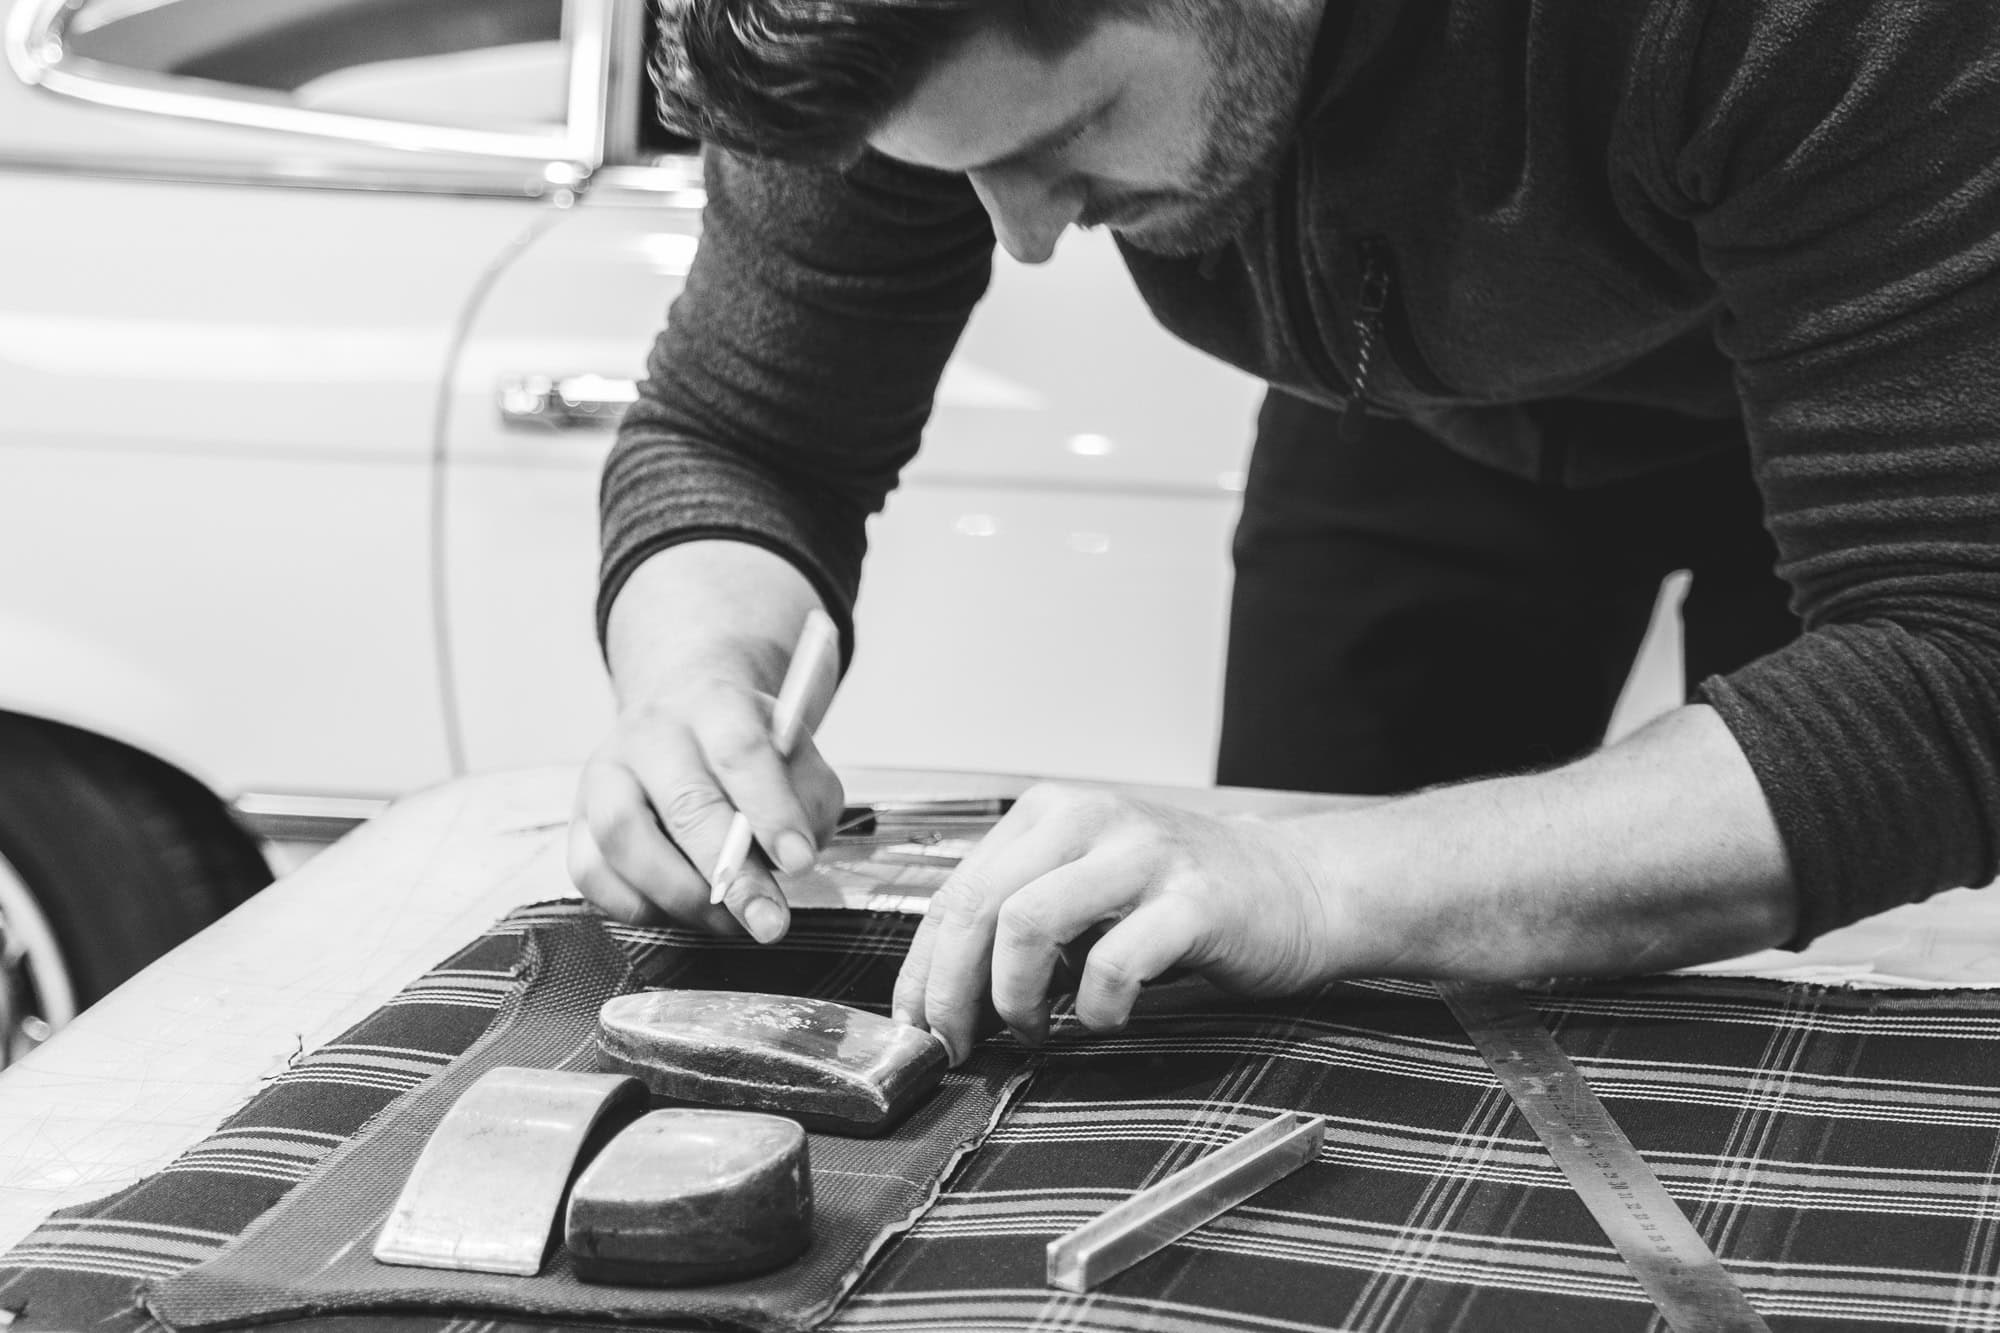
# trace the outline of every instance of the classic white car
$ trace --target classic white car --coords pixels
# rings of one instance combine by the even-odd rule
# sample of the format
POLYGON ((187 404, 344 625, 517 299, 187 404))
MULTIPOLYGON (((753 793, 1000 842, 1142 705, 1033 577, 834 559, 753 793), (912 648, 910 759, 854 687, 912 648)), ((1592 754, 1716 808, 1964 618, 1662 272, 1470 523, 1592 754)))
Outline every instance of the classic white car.
MULTIPOLYGON (((650 119, 644 0, 16 0, 7 15, 0 109, 0 926, 32 1038, 264 881, 254 834, 339 831, 384 798, 472 769, 580 759, 610 716, 592 623, 597 475, 614 422, 698 243, 699 164, 650 119)), ((1077 235, 1043 271, 1006 263, 946 378, 926 449, 875 529, 857 661, 821 739, 834 761, 1201 783, 1209 776, 1222 651, 1228 537, 1257 387, 1157 331, 1104 237, 1077 235)))

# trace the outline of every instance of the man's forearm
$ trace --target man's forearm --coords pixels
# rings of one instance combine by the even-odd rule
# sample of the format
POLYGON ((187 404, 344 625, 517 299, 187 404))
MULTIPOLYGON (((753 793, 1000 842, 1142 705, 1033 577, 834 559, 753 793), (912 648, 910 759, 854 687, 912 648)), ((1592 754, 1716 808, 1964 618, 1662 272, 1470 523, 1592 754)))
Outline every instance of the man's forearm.
POLYGON ((726 672, 767 693, 777 690, 804 617, 821 602, 808 580, 788 561, 765 549, 742 542, 711 540, 679 544, 653 555, 635 570, 611 607, 606 636, 606 653, 619 703, 626 706, 655 692, 661 685, 692 672, 726 672))
POLYGON ((1317 818, 1308 824, 1335 930, 1333 970, 1346 973, 1502 978, 1651 972, 1768 947, 1787 940, 1795 927, 1795 892, 1781 838, 1750 767, 1717 713, 1703 705, 1677 709, 1627 740, 1560 769, 1439 789, 1357 810, 1317 818))

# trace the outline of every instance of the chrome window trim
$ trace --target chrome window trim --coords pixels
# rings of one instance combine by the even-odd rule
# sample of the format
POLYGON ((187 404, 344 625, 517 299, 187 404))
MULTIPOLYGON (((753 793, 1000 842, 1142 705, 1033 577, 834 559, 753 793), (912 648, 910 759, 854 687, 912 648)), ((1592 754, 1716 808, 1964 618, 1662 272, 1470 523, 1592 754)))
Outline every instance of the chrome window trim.
POLYGON ((605 134, 597 161, 600 165, 632 162, 638 155, 639 98, 649 84, 644 48, 646 0, 610 0, 610 46, 628 53, 628 58, 611 62, 603 100, 605 134))
POLYGON ((250 186, 528 200, 545 199, 572 187, 552 179, 539 164, 495 162, 483 169, 477 164, 461 167, 427 163, 421 171, 399 171, 348 164, 332 165, 291 156, 256 159, 187 158, 170 161, 132 156, 106 155, 86 158, 0 151, 0 178, 15 174, 189 185, 250 186))
POLYGON ((614 69, 618 19, 618 0, 564 0, 564 30, 569 35, 571 59, 567 118, 572 149, 568 159, 592 169, 604 163, 610 137, 610 102, 615 81, 614 69))
POLYGON ((564 0, 564 27, 571 57, 566 127, 544 133, 489 131, 389 120, 299 107, 275 95, 233 85, 129 69, 68 55, 63 42, 64 24, 80 0, 18 0, 9 13, 4 41, 7 63, 24 83, 81 101, 123 110, 355 142, 421 153, 446 153, 568 166, 570 180, 549 179, 555 184, 573 184, 601 160, 611 51, 610 0, 564 0))
POLYGON ((606 165, 592 175, 589 193, 596 198, 611 194, 635 195, 669 206, 699 211, 705 205, 706 195, 700 158, 691 155, 666 158, 651 164, 606 165))
POLYGON ((339 795, 323 793, 255 792, 242 794, 230 806, 236 821, 254 835, 265 840, 316 843, 331 843, 390 808, 392 798, 369 795, 339 795))
POLYGON ((613 49, 629 53, 629 58, 613 62, 606 98, 607 138, 591 183, 591 193, 635 196, 672 207, 701 210, 706 200, 700 154, 643 154, 638 140, 643 98, 650 94, 651 80, 646 58, 646 0, 612 0, 613 49))

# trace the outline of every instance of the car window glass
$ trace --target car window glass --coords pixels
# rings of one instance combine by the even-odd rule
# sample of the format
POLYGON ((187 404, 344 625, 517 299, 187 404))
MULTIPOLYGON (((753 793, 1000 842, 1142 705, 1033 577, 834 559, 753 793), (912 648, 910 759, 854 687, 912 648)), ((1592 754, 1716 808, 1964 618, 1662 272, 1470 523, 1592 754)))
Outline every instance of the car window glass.
POLYGON ((568 81, 561 29, 563 0, 81 0, 71 11, 63 32, 66 55, 153 74, 194 78, 285 96, 305 108, 419 123, 490 130, 547 130, 564 122, 568 81))

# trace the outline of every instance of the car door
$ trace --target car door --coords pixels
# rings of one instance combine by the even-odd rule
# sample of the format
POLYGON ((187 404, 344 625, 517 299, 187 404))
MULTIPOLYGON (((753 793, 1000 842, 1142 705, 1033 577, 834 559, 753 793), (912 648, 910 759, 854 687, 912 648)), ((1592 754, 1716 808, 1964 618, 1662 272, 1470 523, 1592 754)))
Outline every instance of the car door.
MULTIPOLYGON (((819 737, 835 763, 978 769, 1200 783, 1212 775, 1228 576, 1227 548, 1258 386, 1170 340, 1151 322, 1105 237, 1074 235, 1045 271, 1005 263, 945 377, 924 451, 871 529, 869 567, 857 616, 859 656, 819 737)), ((452 680, 472 768, 579 760, 600 736, 611 712, 593 627, 597 480, 617 416, 698 244, 699 179, 692 158, 668 156, 599 172, 577 207, 501 273, 475 313, 455 374, 447 439, 445 575, 452 680)))
POLYGON ((598 478, 621 409, 631 400, 654 334, 694 255, 701 202, 697 171, 690 161, 660 169, 659 188, 637 195, 594 185, 557 225, 538 234, 491 283, 474 310, 453 373, 446 424, 441 536, 443 607, 454 706, 469 769, 580 760, 610 720, 609 692, 594 629, 598 478))
POLYGON ((576 168, 565 28, 585 6, 542 0, 398 9, 339 0, 170 0, 145 6, 98 0, 59 6, 28 0, 11 32, 45 34, 9 53, 40 88, 9 87, 0 102, 0 214, 9 260, 0 302, 0 570, 1 707, 57 717, 128 740, 189 770, 220 791, 395 793, 442 778, 458 767, 445 691, 435 583, 438 435, 444 381, 476 294, 561 213, 576 168))

